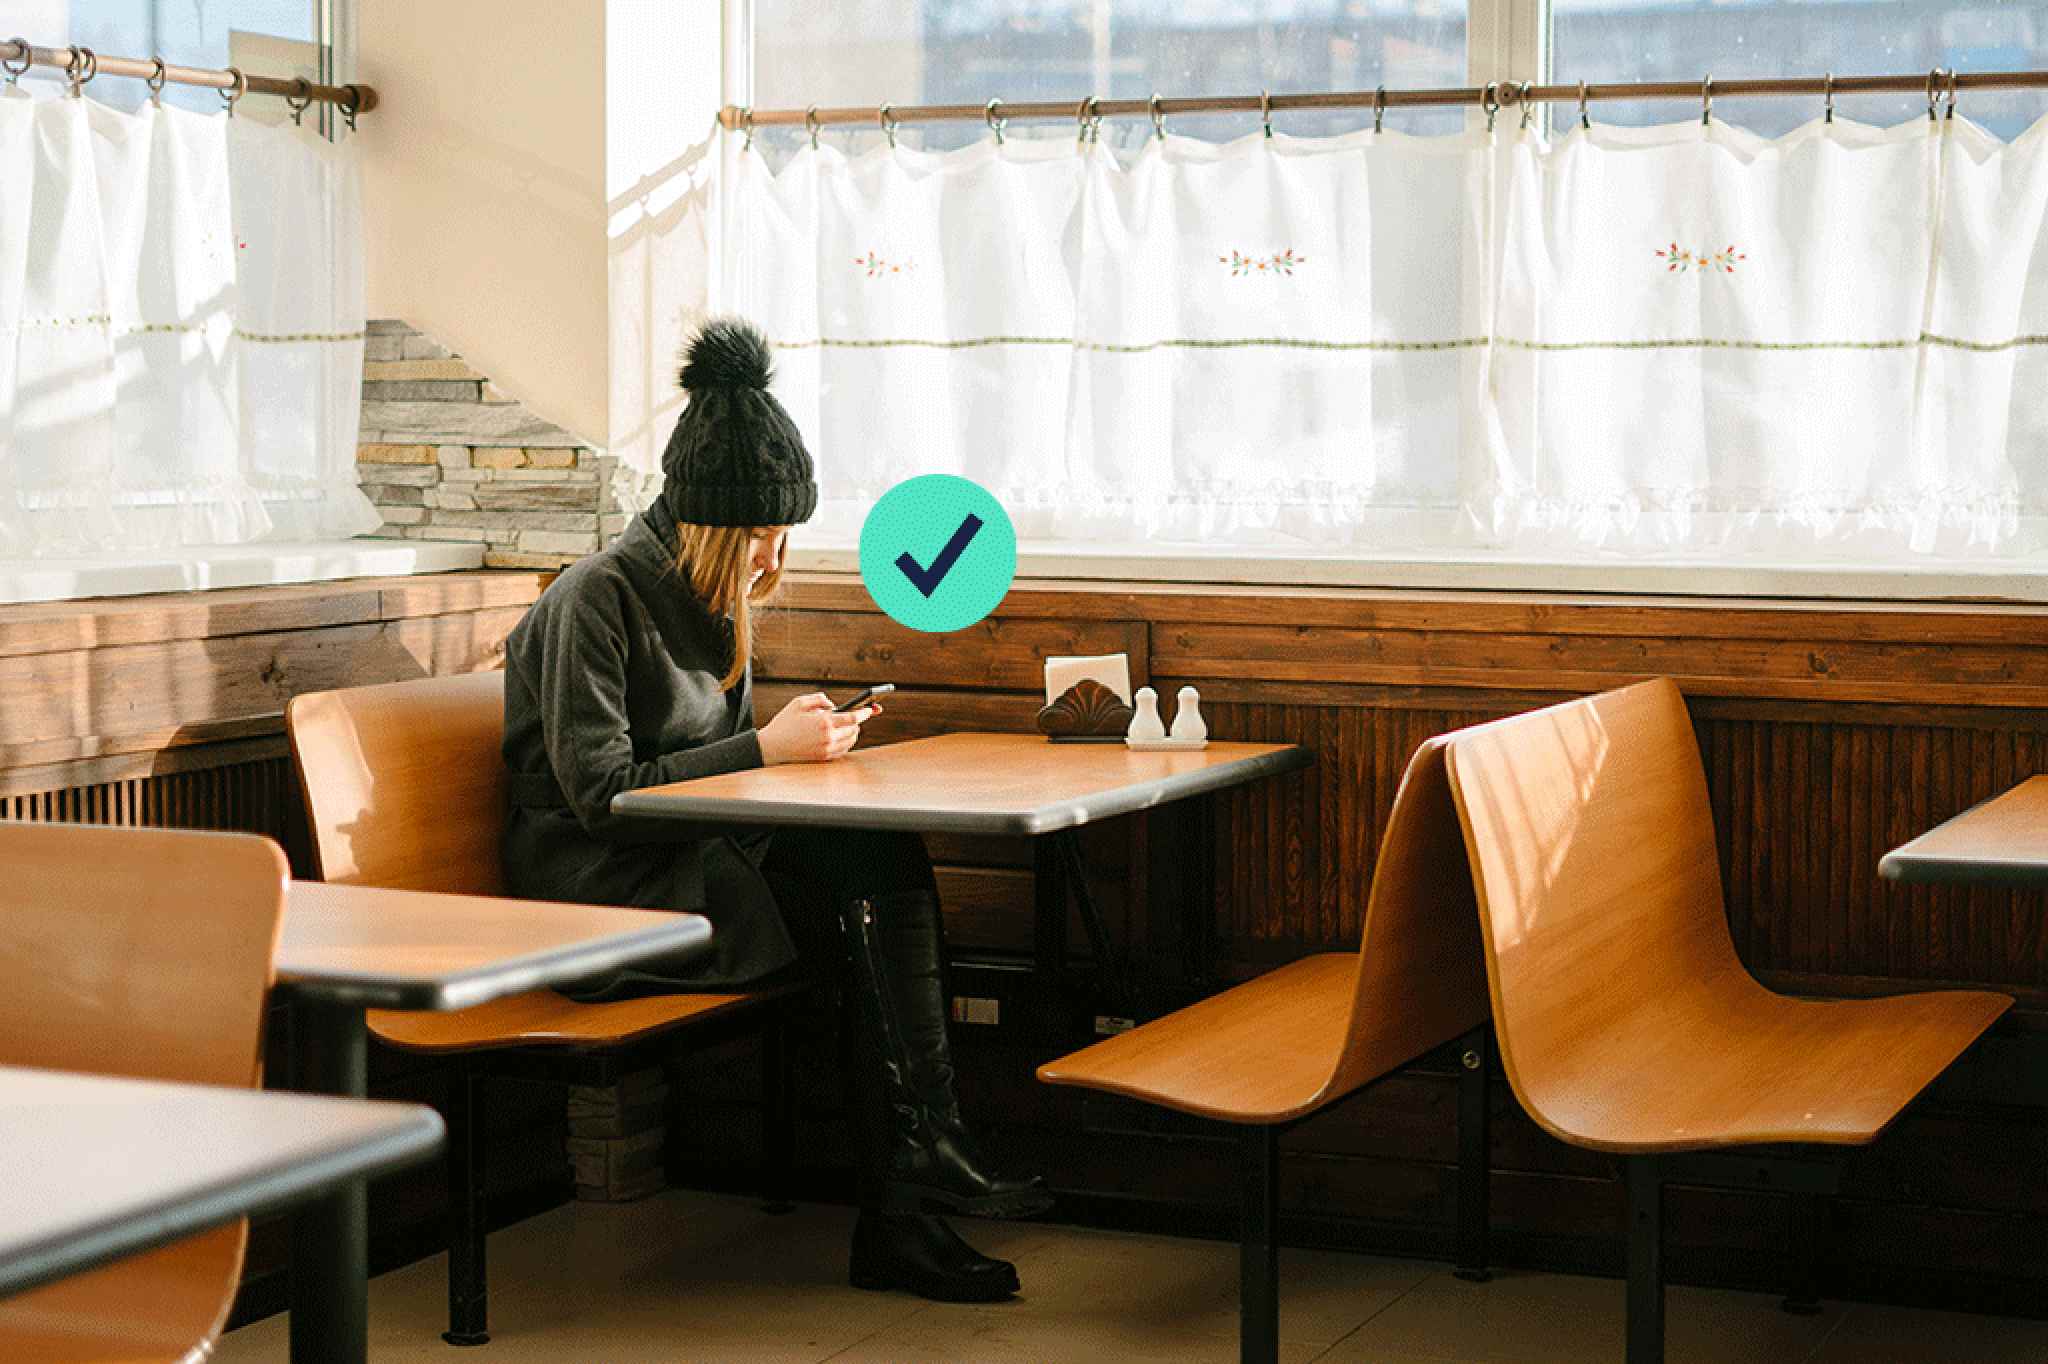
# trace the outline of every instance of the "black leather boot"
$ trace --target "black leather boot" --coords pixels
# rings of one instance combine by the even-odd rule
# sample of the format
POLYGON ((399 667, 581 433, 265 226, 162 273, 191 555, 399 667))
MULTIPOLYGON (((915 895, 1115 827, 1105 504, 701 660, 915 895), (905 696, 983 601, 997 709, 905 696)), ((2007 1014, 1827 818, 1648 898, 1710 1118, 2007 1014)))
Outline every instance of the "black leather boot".
POLYGON ((875 1291, 904 1290, 939 1302, 1001 1302, 1020 1291, 1015 1268, 1010 1262, 979 1255, 939 1217, 922 1214, 895 1214, 863 1209, 853 1232, 849 1281, 853 1287, 875 1291))
POLYGON ((992 1217, 1027 1216, 1051 1206, 1039 1178, 1009 1179, 989 1169, 976 1154, 953 1097, 943 987, 939 979, 936 898, 922 890, 854 900, 844 910, 853 968, 855 998, 865 1031, 873 1038, 881 1096, 887 1108, 888 1130, 881 1170, 883 1209, 903 1213, 940 1209, 992 1217))

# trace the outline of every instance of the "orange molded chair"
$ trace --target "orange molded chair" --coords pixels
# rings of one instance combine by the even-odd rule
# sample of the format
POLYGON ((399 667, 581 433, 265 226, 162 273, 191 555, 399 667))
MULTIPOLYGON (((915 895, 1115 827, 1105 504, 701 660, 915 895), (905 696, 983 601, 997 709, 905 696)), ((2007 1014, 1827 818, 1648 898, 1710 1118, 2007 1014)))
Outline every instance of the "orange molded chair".
MULTIPOLYGON (((485 672, 300 695, 287 708, 287 732, 305 796, 317 870, 326 882, 461 894, 504 894, 499 848, 505 819, 507 776, 502 759, 503 673, 485 672)), ((369 1010, 367 1028, 379 1041, 407 1051, 462 1056, 449 1116, 451 1185, 449 1245, 450 1344, 483 1344, 488 1338, 483 1193, 483 1124, 477 1106, 484 1054, 537 1047, 591 1054, 606 1053, 790 997, 791 988, 753 993, 664 995, 600 1004, 577 1003, 551 990, 532 991, 450 1014, 369 1010)), ((762 1009, 770 1207, 785 1209, 783 1185, 791 1158, 791 1127, 782 1008, 762 1009)))
MULTIPOLYGON (((1878 999, 1805 999, 1776 994, 1748 975, 1729 936, 1707 786, 1690 718, 1676 684, 1660 679, 1461 731, 1450 740, 1449 771, 1477 893, 1492 1011, 1503 1067, 1519 1101, 1540 1126, 1566 1143, 1623 1156, 1630 1204, 1627 1357, 1631 1364, 1662 1360, 1661 1190, 1681 1170, 1688 1182, 1743 1184, 1763 1157, 1672 1165, 1673 1154, 1782 1143, 1840 1147, 1869 1144, 2013 1002, 2006 995, 1971 991, 1925 992, 1878 999)), ((1785 1177, 1772 1186, 1811 1199, 1785 1177)))
MULTIPOLYGON (((255 835, 0 822, 0 1063, 149 1079, 251 1088, 259 1084, 266 1003, 289 872, 278 846, 255 835)), ((238 1221, 0 1302, 0 1358, 58 1364, 189 1360, 206 1356, 221 1332, 238 1287, 247 1235, 247 1220, 238 1221)))
POLYGON ((1444 768, 1445 738, 1427 740, 1410 760, 1391 810, 1376 864, 1358 952, 1314 955, 1039 1068, 1041 1082, 1105 1091, 1240 1127, 1244 1159, 1241 1262, 1241 1358, 1271 1362, 1278 1353, 1277 1134, 1440 1045, 1464 1035, 1460 1118, 1458 1259, 1461 1278, 1485 1279, 1487 1217, 1486 994, 1471 886, 1444 768))

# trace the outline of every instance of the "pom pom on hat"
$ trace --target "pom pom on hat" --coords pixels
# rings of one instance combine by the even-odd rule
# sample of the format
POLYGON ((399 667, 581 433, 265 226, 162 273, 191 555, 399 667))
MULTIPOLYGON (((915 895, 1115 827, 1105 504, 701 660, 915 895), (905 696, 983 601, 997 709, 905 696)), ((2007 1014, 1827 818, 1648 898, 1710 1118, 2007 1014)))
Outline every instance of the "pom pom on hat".
POLYGON ((772 381, 772 360, 769 342, 757 327, 741 318, 725 317, 710 319, 689 342, 679 376, 682 388, 694 394, 711 387, 767 389, 772 381))

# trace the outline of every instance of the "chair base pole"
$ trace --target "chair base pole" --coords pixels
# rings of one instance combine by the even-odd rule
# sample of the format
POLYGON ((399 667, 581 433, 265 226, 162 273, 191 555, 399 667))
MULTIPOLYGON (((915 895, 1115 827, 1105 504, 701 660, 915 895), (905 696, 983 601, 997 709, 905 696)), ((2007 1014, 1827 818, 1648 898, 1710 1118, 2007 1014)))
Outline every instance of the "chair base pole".
POLYGON ((485 1155, 487 1132, 482 1103, 483 1075, 476 1063, 465 1063, 455 1077, 451 1095, 449 1131, 448 1294, 449 1326, 443 1341, 456 1346, 476 1346, 488 1343, 486 1166, 485 1155))
POLYGON ((1782 1310, 1795 1315, 1817 1315, 1821 1310, 1819 1275, 1819 1264, 1826 1217, 1827 1204, 1819 1194, 1797 1192, 1788 1197, 1790 1271, 1788 1293, 1781 1304, 1782 1310))
POLYGON ((1470 1283, 1489 1282, 1490 1164, 1490 1098, 1491 1026, 1483 1025, 1465 1036, 1459 1045, 1458 1184, 1456 1216, 1455 1277, 1470 1283))
POLYGON ((1663 1364, 1665 1291, 1661 1260, 1663 1173, 1655 1156, 1625 1157, 1628 1226, 1625 1364, 1663 1364))
POLYGON ((1279 1287, 1277 1231, 1278 1195, 1278 1149, 1276 1128, 1250 1124, 1241 1131, 1242 1175, 1242 1218, 1240 1281, 1240 1357, 1244 1364, 1276 1364, 1279 1340, 1279 1287))

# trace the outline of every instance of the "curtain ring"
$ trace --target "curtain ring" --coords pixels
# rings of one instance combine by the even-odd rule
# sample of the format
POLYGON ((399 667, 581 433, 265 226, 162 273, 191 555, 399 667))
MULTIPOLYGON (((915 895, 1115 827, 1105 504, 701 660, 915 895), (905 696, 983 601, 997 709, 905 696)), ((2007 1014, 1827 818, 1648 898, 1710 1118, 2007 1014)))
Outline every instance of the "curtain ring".
POLYGON ((1271 104, 1269 92, 1262 88, 1260 96, 1260 104, 1263 133, 1264 137, 1269 141, 1273 136, 1271 117, 1271 104))
POLYGON ((247 78, 237 67, 224 68, 233 78, 233 83, 228 90, 219 91, 228 116, 233 117, 237 103, 246 95, 248 86, 247 78))
POLYGON ((303 115, 313 102, 310 83, 305 77, 296 78, 297 97, 287 96, 286 103, 291 112, 294 126, 302 126, 303 115))
POLYGON ((1937 66, 1929 73, 1926 84, 1927 114, 1930 122, 1936 121, 1938 100, 1936 93, 1937 83, 1945 73, 1944 69, 1937 66))
POLYGON ((897 123, 893 111, 893 105, 886 102, 878 107, 877 116, 879 125, 887 140, 888 144, 893 150, 897 145, 897 123))
POLYGON ((352 134, 357 128, 357 116, 362 107, 362 93, 359 87, 352 82, 342 87, 348 98, 346 102, 339 105, 345 126, 352 134))
POLYGON ((1703 106, 1702 121, 1702 126, 1711 126, 1712 118, 1712 101, 1713 79, 1710 75, 1703 80, 1702 89, 1703 106))
POLYGON ((1374 117, 1373 130, 1375 134, 1381 133, 1383 129, 1383 118, 1386 105, 1386 93, 1384 85, 1376 87, 1374 102, 1374 117))
POLYGON ((1835 112, 1834 99, 1834 78, 1831 71, 1824 74, 1824 122, 1831 125, 1834 121, 1835 112))
POLYGON ((1488 133, 1493 132, 1496 118, 1500 105, 1498 98, 1498 82, 1489 82, 1481 90, 1481 103, 1486 115, 1488 133))
POLYGON ((1164 142, 1166 135, 1164 114, 1162 108, 1162 97, 1156 90, 1148 100, 1148 107, 1156 138, 1164 142))
POLYGON ((998 112, 1001 106, 1001 100, 992 97, 985 106, 985 121, 992 132, 998 146, 1004 145, 1004 135, 1007 119, 1000 116, 998 112))
POLYGON ((1519 84, 1518 102, 1521 107, 1520 128, 1526 131, 1531 126, 1533 115, 1533 105, 1528 97, 1533 87, 1533 83, 1526 80, 1519 84))
POLYGON ((80 97, 83 86, 93 80, 97 73, 97 57, 89 47, 72 47, 65 68, 69 81, 69 96, 80 97))
POLYGON ((1952 120, 1955 114, 1957 94, 1957 69, 1949 69, 1948 76, 1947 98, 1943 119, 1952 120))
POLYGON ((16 86, 20 76, 26 73, 33 65, 32 49, 25 38, 17 36, 11 40, 11 44, 19 51, 20 66, 14 65, 14 59, 0 58, 0 69, 5 71, 5 84, 9 87, 16 86))
POLYGON ((752 149, 754 130, 754 120, 751 105, 739 106, 738 113, 738 123, 744 134, 743 151, 752 149))
POLYGON ((151 58, 153 66, 152 74, 144 78, 146 86, 149 90, 152 104, 160 107, 162 91, 167 83, 167 66, 159 55, 151 58))
POLYGON ((817 106, 813 104, 807 107, 805 115, 805 125, 809 135, 810 144, 813 150, 819 150, 819 133, 821 125, 817 115, 817 106))
POLYGON ((1578 104, 1579 118, 1581 128, 1587 130, 1591 129, 1588 105, 1589 95, 1587 82, 1583 80, 1579 82, 1578 104))
POLYGON ((1100 101, 1098 97, 1090 95, 1080 101, 1077 110, 1077 119, 1079 126, 1077 141, 1082 144, 1099 140, 1099 128, 1101 117, 1098 112, 1100 101))

